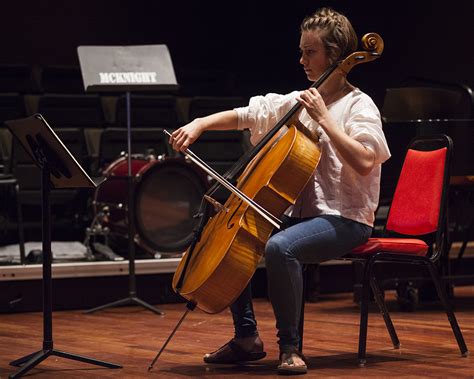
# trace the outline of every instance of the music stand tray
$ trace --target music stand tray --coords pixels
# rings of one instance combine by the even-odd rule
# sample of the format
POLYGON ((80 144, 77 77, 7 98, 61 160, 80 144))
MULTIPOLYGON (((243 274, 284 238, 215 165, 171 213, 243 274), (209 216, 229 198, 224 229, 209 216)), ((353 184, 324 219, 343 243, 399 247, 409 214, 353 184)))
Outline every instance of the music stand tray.
POLYGON ((38 167, 42 172, 42 221, 43 287, 43 349, 9 363, 14 366, 22 366, 17 372, 11 375, 10 378, 16 378, 22 376, 31 369, 47 358, 52 355, 109 368, 119 368, 123 366, 54 349, 53 345, 52 324, 52 272, 50 192, 51 188, 95 188, 96 186, 93 181, 83 169, 48 124, 41 114, 37 114, 23 119, 4 121, 7 127, 27 152, 38 167))
POLYGON ((135 249, 134 201, 133 197, 134 187, 131 166, 132 146, 131 135, 131 101, 130 92, 137 91, 165 91, 174 90, 178 87, 169 51, 166 45, 109 46, 78 46, 78 53, 84 85, 84 91, 89 92, 109 92, 113 93, 122 92, 126 94, 128 170, 127 178, 128 182, 128 250, 129 272, 129 296, 125 298, 88 310, 84 313, 92 313, 106 308, 131 304, 140 305, 157 314, 162 315, 162 311, 138 298, 136 292, 135 265, 135 249))

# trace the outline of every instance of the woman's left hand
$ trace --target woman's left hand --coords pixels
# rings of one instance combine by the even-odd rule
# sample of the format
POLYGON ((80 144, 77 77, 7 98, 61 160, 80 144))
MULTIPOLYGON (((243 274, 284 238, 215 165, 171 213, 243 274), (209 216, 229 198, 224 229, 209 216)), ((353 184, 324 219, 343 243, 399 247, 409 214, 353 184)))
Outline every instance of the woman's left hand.
POLYGON ((347 135, 342 128, 338 127, 331 116, 319 91, 314 88, 309 89, 301 92, 298 99, 305 108, 312 119, 316 121, 325 132, 333 144, 344 159, 349 165, 361 175, 368 175, 374 167, 375 157, 375 153, 371 150, 366 148, 359 142, 347 135))
POLYGON ((328 110, 324 101, 321 95, 317 89, 313 88, 310 88, 301 92, 297 99, 304 107, 312 119, 319 123, 328 116, 328 110))

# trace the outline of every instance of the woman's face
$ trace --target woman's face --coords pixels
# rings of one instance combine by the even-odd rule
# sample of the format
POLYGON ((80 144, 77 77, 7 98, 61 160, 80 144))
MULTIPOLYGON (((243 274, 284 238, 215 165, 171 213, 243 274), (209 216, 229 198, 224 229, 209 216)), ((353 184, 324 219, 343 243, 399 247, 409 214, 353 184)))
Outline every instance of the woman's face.
POLYGON ((325 70, 329 67, 330 63, 323 43, 320 37, 320 31, 316 30, 311 30, 309 31, 303 31, 300 40, 300 46, 301 55, 300 62, 303 66, 308 79, 311 81, 316 81, 325 70))

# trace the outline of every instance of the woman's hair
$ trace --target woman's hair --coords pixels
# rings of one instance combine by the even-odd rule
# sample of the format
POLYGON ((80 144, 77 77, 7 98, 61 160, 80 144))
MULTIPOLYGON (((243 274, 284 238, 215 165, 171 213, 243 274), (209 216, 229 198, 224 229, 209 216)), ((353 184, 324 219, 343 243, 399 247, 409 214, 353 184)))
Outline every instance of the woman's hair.
POLYGON ((330 8, 319 8, 313 15, 305 17, 300 27, 300 32, 317 30, 322 32, 320 37, 326 49, 327 54, 331 63, 344 58, 356 50, 358 43, 358 38, 349 20, 342 14, 330 8))

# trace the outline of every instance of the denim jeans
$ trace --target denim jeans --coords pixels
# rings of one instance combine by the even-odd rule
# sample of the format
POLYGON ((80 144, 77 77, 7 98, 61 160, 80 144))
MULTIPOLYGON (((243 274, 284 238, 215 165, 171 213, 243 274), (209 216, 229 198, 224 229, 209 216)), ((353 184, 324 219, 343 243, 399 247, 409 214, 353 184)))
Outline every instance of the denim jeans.
MULTIPOLYGON (((268 281, 268 293, 276 319, 277 334, 280 351, 284 352, 291 351, 299 345, 299 334, 298 329, 303 291, 302 263, 319 263, 340 257, 351 251, 351 249, 367 241, 371 234, 372 228, 366 225, 339 216, 327 215, 305 219, 290 218, 284 219, 284 227, 268 240, 265 249, 265 263, 268 281)), ((251 289, 249 284, 231 307, 233 318, 236 338, 258 335, 257 326, 253 310, 251 289)))

